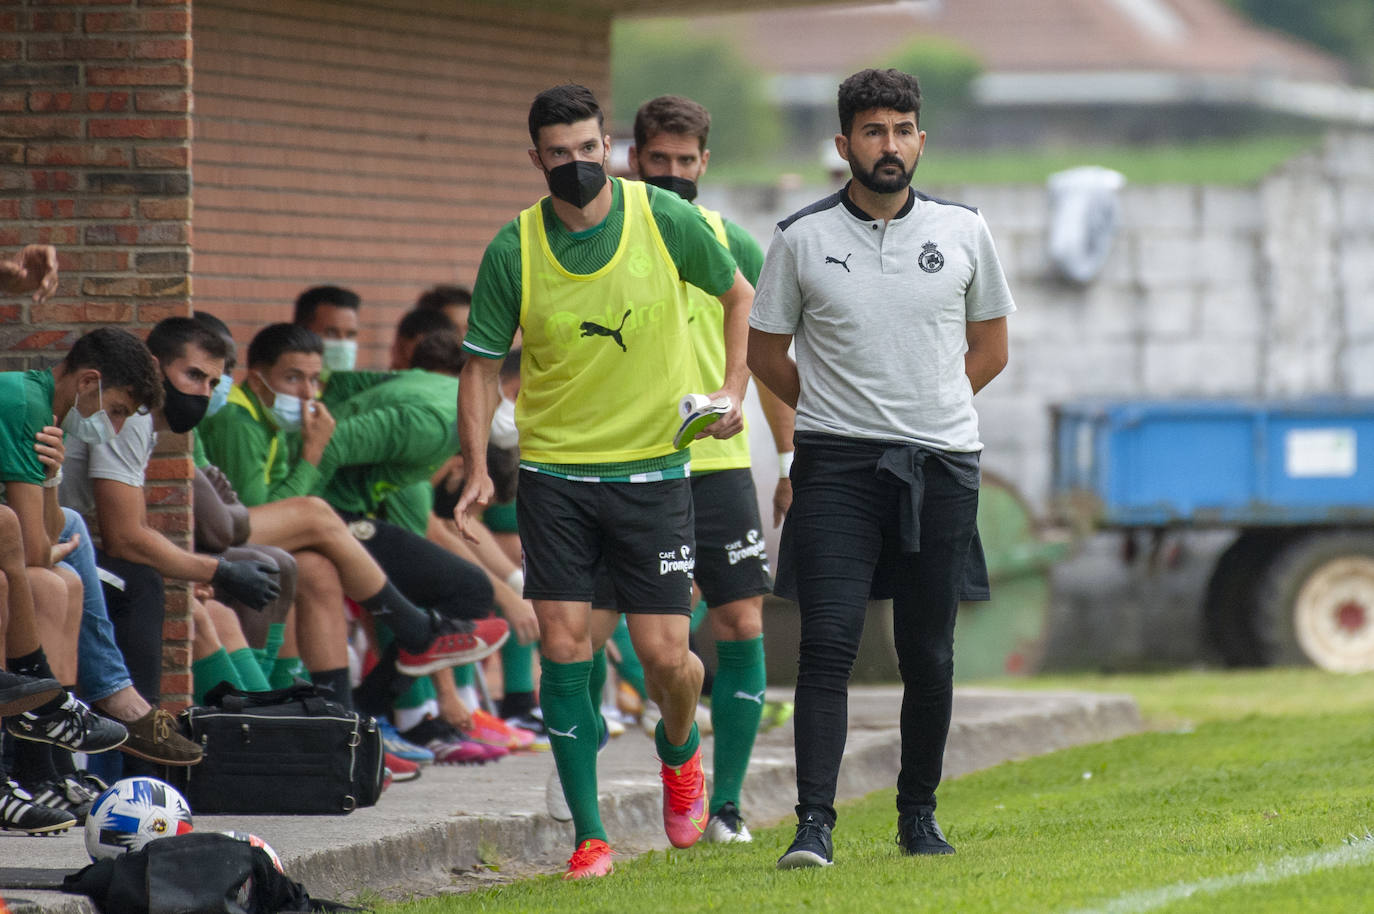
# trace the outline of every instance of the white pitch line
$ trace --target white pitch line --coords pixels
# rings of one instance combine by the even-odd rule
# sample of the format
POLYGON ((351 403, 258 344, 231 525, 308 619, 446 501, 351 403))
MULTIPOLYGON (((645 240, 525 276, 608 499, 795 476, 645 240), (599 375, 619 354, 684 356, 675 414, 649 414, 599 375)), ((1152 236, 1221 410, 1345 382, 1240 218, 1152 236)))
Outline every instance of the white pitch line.
POLYGON ((1283 858, 1272 863, 1261 864, 1248 872, 1211 878, 1122 895, 1101 906, 1079 909, 1070 914, 1140 914, 1195 895, 1210 894, 1238 887, 1273 883, 1319 871, 1362 863, 1374 856, 1374 834, 1351 839, 1340 847, 1301 856, 1283 858))

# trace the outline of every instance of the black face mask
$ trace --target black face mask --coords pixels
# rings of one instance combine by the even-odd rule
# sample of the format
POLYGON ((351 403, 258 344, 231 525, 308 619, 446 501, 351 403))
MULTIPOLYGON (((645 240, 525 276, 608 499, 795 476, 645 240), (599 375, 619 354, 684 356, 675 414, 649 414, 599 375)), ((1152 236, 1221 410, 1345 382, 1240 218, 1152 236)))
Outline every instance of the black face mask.
POLYGON ((574 161, 560 165, 546 172, 546 178, 550 192, 555 197, 580 209, 584 207, 599 194, 606 184, 607 177, 601 162, 574 161))
POLYGON ((194 428, 205 415, 210 401, 209 396, 187 394, 179 390, 164 376, 164 398, 163 413, 170 429, 177 433, 184 433, 194 428))
POLYGON ((689 202, 694 201, 698 191, 696 182, 677 176, 665 175, 644 178, 645 183, 671 191, 689 202))

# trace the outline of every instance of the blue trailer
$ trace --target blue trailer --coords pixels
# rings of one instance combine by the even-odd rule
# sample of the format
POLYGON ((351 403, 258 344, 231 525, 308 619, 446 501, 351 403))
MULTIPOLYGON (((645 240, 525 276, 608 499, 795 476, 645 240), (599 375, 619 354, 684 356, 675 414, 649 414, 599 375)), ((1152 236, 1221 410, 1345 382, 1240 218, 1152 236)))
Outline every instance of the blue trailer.
POLYGON ((1286 401, 1247 399, 1171 400, 1085 400, 1055 407, 1053 489, 1057 509, 1072 523, 1119 530, 1235 528, 1239 537, 1219 558, 1201 601, 1209 642, 1226 662, 1237 665, 1307 662, 1338 671, 1374 670, 1374 399, 1321 397, 1286 401))

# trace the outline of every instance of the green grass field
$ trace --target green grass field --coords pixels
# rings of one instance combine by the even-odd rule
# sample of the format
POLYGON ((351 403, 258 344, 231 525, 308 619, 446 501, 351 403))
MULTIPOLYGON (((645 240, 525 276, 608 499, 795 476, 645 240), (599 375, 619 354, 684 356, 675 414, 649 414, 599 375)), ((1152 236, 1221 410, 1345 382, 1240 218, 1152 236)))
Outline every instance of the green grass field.
POLYGON ((1136 695, 1153 732, 999 766, 942 785, 940 819, 959 854, 950 858, 917 859, 901 856, 895 846, 891 789, 841 808, 834 867, 825 870, 777 872, 772 864, 791 838, 790 826, 756 830, 752 846, 702 846, 619 861, 613 877, 575 884, 547 876, 477 893, 384 908, 388 914, 575 909, 580 912, 816 911, 993 912, 1244 912, 1368 912, 1374 905, 1374 804, 1368 765, 1374 757, 1374 676, 1339 677, 1308 670, 1240 673, 1186 673, 1113 677, 1059 677, 1016 684, 1028 688, 1082 688, 1136 695))
MULTIPOLYGON (((1124 174, 1129 184, 1214 184, 1235 186, 1253 184, 1287 160, 1320 142, 1318 137, 1276 136, 1262 138, 1149 147, 1081 147, 1059 149, 991 152, 941 148, 936 136, 929 141, 914 182, 918 187, 969 184, 1026 183, 1041 184, 1051 173, 1076 166, 1097 165, 1112 168, 1124 174)), ((793 166, 761 165, 712 161, 709 181, 713 183, 772 184, 788 171, 807 183, 831 184, 819 162, 805 162, 793 166)))

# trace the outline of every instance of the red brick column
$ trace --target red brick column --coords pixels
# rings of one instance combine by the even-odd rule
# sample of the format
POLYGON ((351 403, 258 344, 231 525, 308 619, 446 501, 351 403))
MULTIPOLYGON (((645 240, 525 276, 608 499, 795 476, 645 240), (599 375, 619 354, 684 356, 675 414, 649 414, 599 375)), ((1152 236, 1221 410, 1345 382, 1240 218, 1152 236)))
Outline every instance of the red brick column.
MULTIPOLYGON (((141 335, 164 316, 190 314, 191 9, 188 0, 128 0, 100 3, 0 0, 0 250, 10 252, 26 242, 57 245, 62 275, 58 292, 42 306, 27 300, 0 302, 0 370, 51 365, 76 337, 98 325, 119 324, 141 335)), ((149 516, 152 523, 182 545, 190 545, 190 465, 184 436, 166 435, 149 470, 149 516)), ((172 709, 186 704, 190 691, 187 587, 168 584, 163 703, 172 709)))

